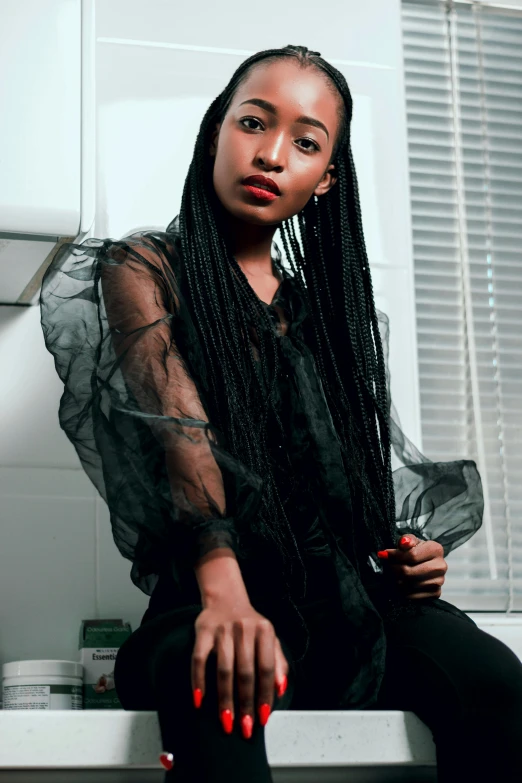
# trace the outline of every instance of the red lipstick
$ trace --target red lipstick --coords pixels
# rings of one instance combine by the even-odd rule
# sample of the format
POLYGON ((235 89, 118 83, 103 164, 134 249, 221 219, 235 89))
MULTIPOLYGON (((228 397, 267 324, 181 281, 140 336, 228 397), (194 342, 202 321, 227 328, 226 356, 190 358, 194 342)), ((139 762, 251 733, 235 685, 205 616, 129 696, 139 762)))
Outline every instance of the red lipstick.
POLYGON ((253 195, 260 200, 269 201, 275 200, 278 196, 274 193, 255 186, 247 185, 246 184, 245 189, 253 195))
POLYGON ((248 191, 257 198, 265 200, 274 200, 280 193, 279 187, 273 180, 262 175, 253 175, 243 179, 243 184, 248 191))

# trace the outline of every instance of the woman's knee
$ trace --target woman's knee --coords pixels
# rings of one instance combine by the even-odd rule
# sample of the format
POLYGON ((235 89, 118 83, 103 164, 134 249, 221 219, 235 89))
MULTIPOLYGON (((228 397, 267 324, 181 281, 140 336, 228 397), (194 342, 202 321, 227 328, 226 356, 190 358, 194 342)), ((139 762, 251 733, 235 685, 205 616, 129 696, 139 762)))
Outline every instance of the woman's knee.
MULTIPOLYGON (((118 695, 125 709, 157 709, 159 703, 175 699, 178 704, 193 704, 191 670, 191 662, 196 638, 195 625, 197 611, 183 616, 169 613, 159 616, 135 631, 119 652, 115 676, 118 695), (138 675, 142 685, 139 696, 136 690, 136 679, 138 675), (138 700, 145 706, 136 706, 138 700)), ((281 647, 289 667, 287 689, 282 697, 277 696, 274 688, 273 710, 289 708, 295 685, 295 676, 292 651, 283 637, 279 636, 281 647)), ((205 702, 218 709, 218 689, 217 652, 210 650, 205 669, 205 702)), ((233 696, 235 709, 239 709, 236 677, 234 669, 233 696)), ((257 700, 257 675, 256 671, 255 696, 257 700)))
POLYGON ((195 631, 193 623, 187 623, 164 630, 165 632, 158 640, 151 658, 150 667, 154 688, 176 687, 185 686, 184 690, 191 695, 191 662, 195 641, 195 631))
POLYGON ((404 637, 407 642, 404 646, 396 636, 388 648, 387 667, 382 698, 389 697, 403 709, 413 709, 408 705, 410 696, 414 704, 413 710, 423 709, 427 701, 429 713, 458 717, 464 715, 488 713, 522 715, 522 663, 512 650, 500 640, 481 629, 454 618, 434 616, 417 620, 404 637), (420 672, 424 678, 422 694, 402 689, 397 682, 400 672, 414 674, 420 672))
MULTIPOLYGON (((192 703, 191 662, 195 639, 194 629, 184 628, 176 629, 176 634, 169 634, 157 655, 155 667, 156 689, 165 688, 168 680, 170 692, 175 692, 176 699, 192 703)), ((213 649, 208 654, 205 669, 205 686, 203 699, 207 708, 218 710, 220 701, 220 695, 217 651, 213 649)), ((281 697, 277 696, 275 682, 272 706, 272 711, 290 708, 295 686, 295 676, 291 651, 285 642, 280 638, 281 647, 289 666, 286 691, 281 697)), ((234 714, 239 715, 241 711, 235 662, 234 663, 232 685, 232 693, 234 714)), ((257 711, 259 699, 259 673, 254 659, 254 703, 257 711)))
POLYGON ((494 709, 500 713, 506 712, 518 714, 522 719, 522 663, 516 654, 503 642, 485 631, 480 630, 471 666, 476 672, 476 687, 474 691, 473 705, 480 709, 494 709))
POLYGON ((115 666, 115 684, 119 699, 124 709, 143 710, 155 710, 157 706, 156 691, 168 683, 183 677, 187 670, 190 680, 190 660, 195 638, 194 622, 192 618, 186 621, 175 624, 173 619, 166 614, 158 617, 136 630, 119 649, 115 666))

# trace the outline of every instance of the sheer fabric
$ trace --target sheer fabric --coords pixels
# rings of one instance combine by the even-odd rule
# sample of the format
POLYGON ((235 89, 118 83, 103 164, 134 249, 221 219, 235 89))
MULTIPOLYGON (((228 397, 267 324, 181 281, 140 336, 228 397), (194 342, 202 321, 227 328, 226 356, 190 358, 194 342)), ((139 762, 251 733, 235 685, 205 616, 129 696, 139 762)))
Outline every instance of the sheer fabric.
MULTIPOLYGON (((131 579, 145 594, 152 595, 160 576, 167 574, 181 603, 195 601, 193 565, 201 555, 218 547, 231 547, 238 558, 249 594, 266 596, 266 573, 288 623, 295 622, 301 571, 288 586, 279 575, 277 553, 253 530, 262 490, 262 480, 229 452, 222 435, 209 420, 207 374, 190 309, 188 309, 177 217, 164 231, 135 232, 119 240, 93 238, 63 245, 44 276, 40 301, 43 335, 65 389, 59 407, 59 423, 76 449, 84 469, 109 507, 114 540, 121 554, 132 562, 131 579)), ((286 424, 284 436, 274 435, 271 447, 280 493, 305 562, 329 557, 336 574, 342 608, 356 644, 357 675, 347 680, 340 706, 363 709, 375 703, 384 668, 385 641, 381 616, 388 601, 400 602, 371 547, 361 553, 366 570, 360 575, 352 562, 350 544, 353 534, 350 498, 339 445, 316 366, 304 335, 311 315, 290 273, 282 266, 280 251, 274 243, 273 263, 283 279, 271 303, 265 305, 278 338, 281 372, 276 389, 280 417, 286 424)), ((393 473, 397 512, 397 536, 411 531, 421 538, 439 540, 446 554, 470 538, 482 524, 483 500, 480 477, 473 460, 434 463, 421 454, 403 432, 390 395, 390 376, 387 368, 388 405, 393 451, 400 465, 393 473)), ((389 323, 386 314, 379 312, 379 326, 388 368, 389 323)), ((296 624, 296 637, 301 631, 301 650, 307 643, 306 627, 296 624)), ((440 602, 441 609, 459 612, 450 605, 440 602)))

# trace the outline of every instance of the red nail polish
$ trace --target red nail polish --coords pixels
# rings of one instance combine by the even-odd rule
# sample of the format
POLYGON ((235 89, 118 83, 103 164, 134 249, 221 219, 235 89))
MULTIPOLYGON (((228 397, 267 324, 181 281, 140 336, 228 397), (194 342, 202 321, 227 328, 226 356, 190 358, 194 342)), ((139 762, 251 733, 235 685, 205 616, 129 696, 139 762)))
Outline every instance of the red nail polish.
POLYGON ((241 723, 243 735, 245 739, 250 739, 252 735, 253 725, 253 720, 252 716, 247 714, 248 715, 243 715, 241 719, 241 723))
POLYGON ((259 706, 259 713, 260 725, 265 726, 267 722, 271 712, 271 708, 269 704, 266 703, 259 706))
POLYGON ((388 559, 389 555, 389 554, 386 550, 382 550, 377 552, 377 556, 382 559, 388 559))
POLYGON ((198 708, 201 706, 202 698, 202 691, 199 687, 193 690, 194 707, 198 708))
POLYGON ((400 540, 399 544, 400 543, 402 545, 406 545, 410 543, 410 539, 406 536, 403 536, 400 540))
POLYGON ((233 717, 232 713, 230 709, 226 709, 221 711, 221 721, 224 729, 227 734, 231 734, 233 727, 233 717))
POLYGON ((172 770, 174 763, 174 758, 172 753, 162 752, 159 758, 161 765, 167 770, 172 770))
POLYGON ((281 681, 277 684, 277 694, 279 698, 283 696, 286 690, 288 682, 287 677, 287 675, 283 675, 283 677, 281 681))

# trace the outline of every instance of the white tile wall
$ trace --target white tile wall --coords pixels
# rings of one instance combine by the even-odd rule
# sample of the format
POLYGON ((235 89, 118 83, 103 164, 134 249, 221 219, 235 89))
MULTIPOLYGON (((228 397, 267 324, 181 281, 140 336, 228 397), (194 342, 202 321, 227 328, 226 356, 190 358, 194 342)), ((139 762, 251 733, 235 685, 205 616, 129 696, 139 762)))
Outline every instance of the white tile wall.
POLYGON ((134 586, 130 579, 131 562, 120 555, 113 540, 108 509, 104 501, 99 496, 96 501, 96 525, 98 548, 98 585, 99 607, 105 617, 117 618, 121 617, 130 623, 133 629, 137 628, 148 605, 149 599, 144 593, 134 586))
MULTIPOLYGON (((399 0, 368 0, 364 3, 327 0, 319 7, 323 23, 317 24, 318 3, 264 2, 262 14, 239 2, 180 4, 157 0, 105 0, 97 3, 97 211, 92 236, 114 236, 147 227, 163 228, 179 210, 183 185, 202 115, 241 61, 251 53, 274 45, 302 44, 319 51, 346 75, 354 101, 352 135, 368 252, 374 272, 377 303, 391 319, 392 391, 405 431, 419 441, 407 156, 399 0)), ((43 342, 38 308, 0 307, 0 528, 3 536, 0 551, 0 662, 20 658, 76 658, 78 626, 84 617, 121 617, 137 626, 149 600, 130 582, 130 562, 123 559, 113 543, 107 510, 79 466, 78 458, 58 424, 57 412, 62 387, 43 342)))
POLYGON ((80 618, 93 616, 95 608, 95 528, 94 521, 95 499, 92 491, 87 495, 85 489, 75 495, 67 480, 69 471, 54 471, 45 469, 1 468, 0 472, 2 487, 0 514, 0 528, 2 532, 2 546, 0 550, 0 657, 2 661, 38 658, 75 659, 80 618))
POLYGON ((39 307, 16 307, 2 306, 0 310, 0 366, 2 370, 0 382, 0 466, 80 468, 80 464, 73 448, 60 429, 58 423, 58 404, 64 387, 55 371, 53 357, 46 351, 40 323, 39 307))
POLYGON ((77 658, 79 625, 82 618, 108 617, 126 619, 134 629, 138 626, 149 599, 130 582, 130 562, 121 557, 113 541, 107 508, 82 470, 15 467, 0 467, 0 529, 3 535, 0 556, 0 662, 34 658, 53 658, 73 660, 77 658))

